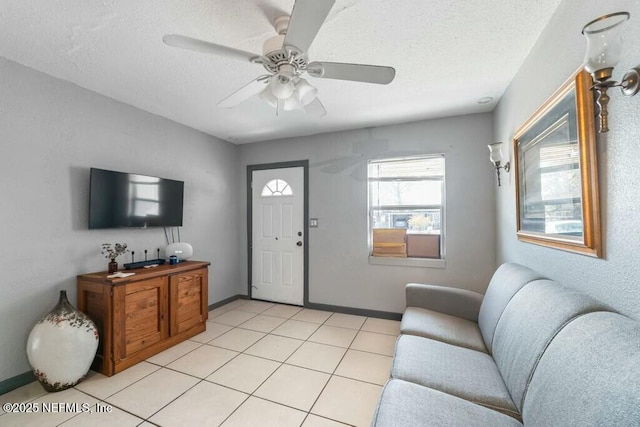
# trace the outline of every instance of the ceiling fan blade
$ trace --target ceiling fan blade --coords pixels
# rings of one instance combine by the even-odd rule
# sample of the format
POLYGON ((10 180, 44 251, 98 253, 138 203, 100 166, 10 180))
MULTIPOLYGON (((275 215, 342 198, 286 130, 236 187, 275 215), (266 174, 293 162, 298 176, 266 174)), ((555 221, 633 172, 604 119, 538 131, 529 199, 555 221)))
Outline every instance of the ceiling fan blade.
POLYGON ((308 104, 303 107, 306 112, 311 115, 322 117, 326 116, 327 112, 325 108, 318 98, 316 97, 312 102, 308 104))
POLYGON ((226 57, 232 59, 254 62, 262 57, 260 55, 233 48, 204 41, 185 36, 174 34, 168 34, 163 37, 163 42, 168 45, 174 47, 210 54, 226 57))
POLYGON ((264 90, 268 82, 270 76, 265 75, 257 78, 241 88, 224 99, 217 104, 219 107, 226 108, 232 108, 238 105, 252 96, 255 95, 264 90))
POLYGON ((391 67, 359 64, 340 63, 330 62, 313 62, 308 64, 307 69, 308 74, 314 77, 355 81, 379 84, 387 84, 394 80, 395 74, 395 69, 391 67))
POLYGON ((336 0, 296 0, 292 11, 290 20, 284 42, 284 46, 293 46, 301 50, 301 52, 306 53, 336 0))

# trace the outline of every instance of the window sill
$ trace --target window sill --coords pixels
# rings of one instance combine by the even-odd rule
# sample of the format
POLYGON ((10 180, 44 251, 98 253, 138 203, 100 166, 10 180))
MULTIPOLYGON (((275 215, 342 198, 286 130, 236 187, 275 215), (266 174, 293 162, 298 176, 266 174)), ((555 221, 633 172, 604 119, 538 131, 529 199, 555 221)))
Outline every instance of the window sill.
POLYGON ((446 263, 445 259, 410 258, 381 257, 373 256, 369 256, 369 264, 376 265, 401 266, 410 267, 433 268, 437 268, 442 269, 446 268, 446 263))

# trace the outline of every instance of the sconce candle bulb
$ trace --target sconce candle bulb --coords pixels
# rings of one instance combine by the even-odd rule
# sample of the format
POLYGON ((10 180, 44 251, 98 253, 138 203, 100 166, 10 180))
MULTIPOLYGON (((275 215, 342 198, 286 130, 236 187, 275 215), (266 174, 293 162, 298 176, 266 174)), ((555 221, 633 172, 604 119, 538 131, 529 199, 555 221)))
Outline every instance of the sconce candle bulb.
POLYGON ((510 170, 510 162, 506 162, 502 167, 501 163, 503 159, 502 148, 503 142, 496 142, 498 143, 487 144, 490 151, 490 160, 494 166, 496 170, 497 178, 498 182, 498 186, 501 186, 500 173, 500 169, 504 169, 504 171, 508 173, 510 170))
POLYGON ((610 87, 620 87, 622 92, 625 96, 633 96, 639 92, 640 68, 633 68, 626 73, 620 82, 611 79, 614 68, 622 57, 622 40, 621 35, 624 24, 630 17, 629 12, 618 12, 602 16, 586 24, 583 28, 582 33, 587 39, 587 51, 585 57, 585 69, 592 74, 594 81, 593 89, 597 96, 596 102, 600 121, 599 126, 599 133, 608 132, 608 113, 607 108, 610 98, 606 92, 610 87))

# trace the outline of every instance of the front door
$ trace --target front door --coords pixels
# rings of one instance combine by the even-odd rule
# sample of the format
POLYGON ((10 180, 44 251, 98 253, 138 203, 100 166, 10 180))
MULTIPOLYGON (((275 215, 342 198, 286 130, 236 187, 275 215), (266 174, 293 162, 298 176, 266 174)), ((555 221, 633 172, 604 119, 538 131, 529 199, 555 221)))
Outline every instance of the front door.
POLYGON ((304 281, 304 167, 288 167, 283 168, 252 171, 252 245, 251 298, 299 305, 303 305, 304 281))

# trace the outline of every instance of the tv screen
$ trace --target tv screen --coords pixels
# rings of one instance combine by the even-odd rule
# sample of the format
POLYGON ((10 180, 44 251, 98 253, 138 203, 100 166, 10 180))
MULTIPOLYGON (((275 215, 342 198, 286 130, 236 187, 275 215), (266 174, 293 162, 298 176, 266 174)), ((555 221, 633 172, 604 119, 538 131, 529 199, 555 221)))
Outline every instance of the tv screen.
POLYGON ((183 210, 184 182, 142 175, 91 168, 90 173, 90 190, 89 229, 98 229, 127 227, 142 228, 158 226, 182 226, 183 210))

